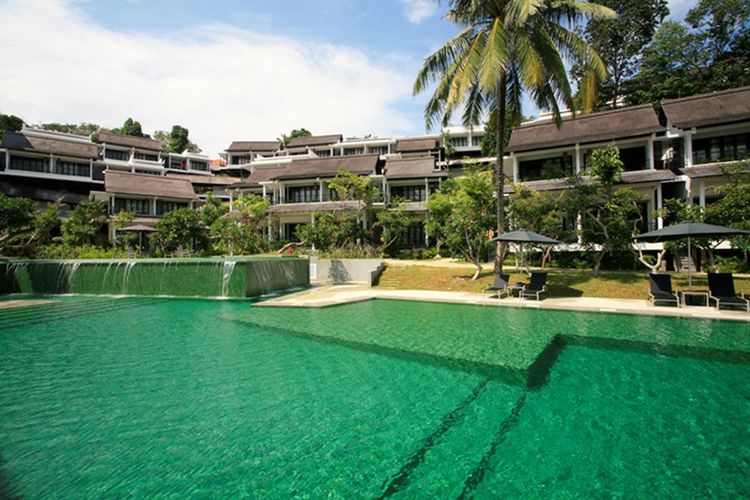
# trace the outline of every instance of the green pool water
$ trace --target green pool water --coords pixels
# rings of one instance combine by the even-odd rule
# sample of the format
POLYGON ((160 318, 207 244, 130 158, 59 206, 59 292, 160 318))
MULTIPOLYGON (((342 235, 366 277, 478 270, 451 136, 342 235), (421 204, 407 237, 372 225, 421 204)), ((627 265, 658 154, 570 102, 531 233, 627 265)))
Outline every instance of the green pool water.
POLYGON ((72 298, 35 308, 0 311, 0 498, 205 497, 478 497, 738 497, 750 492, 750 365, 746 360, 748 324, 616 315, 377 301, 319 310, 270 309, 232 301, 72 298), (533 364, 543 376, 531 386, 522 375, 533 364))

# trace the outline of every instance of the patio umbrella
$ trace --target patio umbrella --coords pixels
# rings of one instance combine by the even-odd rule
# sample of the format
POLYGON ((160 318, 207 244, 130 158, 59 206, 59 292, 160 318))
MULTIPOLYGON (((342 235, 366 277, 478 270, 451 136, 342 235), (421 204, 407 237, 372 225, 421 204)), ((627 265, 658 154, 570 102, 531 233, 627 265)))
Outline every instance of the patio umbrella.
POLYGON ((554 245, 559 243, 559 241, 537 233, 524 229, 518 229, 513 231, 507 232, 499 236, 492 239, 493 242, 508 242, 521 244, 522 261, 521 266, 523 268, 524 253, 523 252, 523 244, 529 243, 539 245, 554 245))
POLYGON ((135 224, 135 225, 124 227, 120 231, 139 232, 139 247, 142 248, 143 246, 142 242, 143 238, 143 232, 154 232, 157 230, 154 228, 146 225, 140 224, 135 224))
POLYGON ((692 260, 691 251, 691 239, 694 237, 711 239, 715 240, 737 235, 750 235, 750 231, 703 223, 699 223, 690 221, 684 221, 663 228, 638 235, 633 238, 635 241, 654 242, 674 241, 687 238, 688 248, 688 262, 689 288, 692 288, 692 276, 690 264, 692 260))

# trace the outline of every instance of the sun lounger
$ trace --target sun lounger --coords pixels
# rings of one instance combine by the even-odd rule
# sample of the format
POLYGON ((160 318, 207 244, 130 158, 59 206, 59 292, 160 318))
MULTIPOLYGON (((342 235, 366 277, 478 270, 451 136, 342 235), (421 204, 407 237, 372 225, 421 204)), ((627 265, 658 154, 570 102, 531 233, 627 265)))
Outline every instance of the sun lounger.
POLYGON ((540 294, 547 291, 546 284, 548 273, 544 272, 532 272, 529 282, 519 293, 519 298, 535 298, 536 301, 540 300, 540 294))
POLYGON ((486 288, 483 292, 483 297, 486 292, 494 292, 498 298, 502 298, 501 297, 504 292, 506 296, 510 294, 510 284, 509 286, 510 275, 506 274, 497 274, 494 281, 491 286, 486 288))
POLYGON ((715 301, 717 310, 721 309, 722 306, 739 307, 750 313, 750 300, 737 294, 734 285, 732 273, 708 273, 709 295, 709 300, 715 301))
POLYGON ((669 274, 653 274, 649 274, 649 282, 650 286, 649 295, 650 300, 653 305, 657 305, 657 302, 673 302, 678 308, 680 304, 678 295, 672 290, 671 277, 669 274))

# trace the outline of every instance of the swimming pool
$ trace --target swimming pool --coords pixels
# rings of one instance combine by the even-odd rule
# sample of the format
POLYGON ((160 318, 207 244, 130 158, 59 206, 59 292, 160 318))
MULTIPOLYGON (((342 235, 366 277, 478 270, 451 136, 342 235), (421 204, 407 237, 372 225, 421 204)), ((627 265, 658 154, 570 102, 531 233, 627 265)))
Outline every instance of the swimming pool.
POLYGON ((744 323, 481 307, 379 300, 318 310, 253 307, 244 302, 131 298, 116 299, 71 297, 32 309, 0 311, 0 496, 98 498, 104 496, 300 496, 315 497, 448 496, 735 496, 750 491, 750 327, 744 323))

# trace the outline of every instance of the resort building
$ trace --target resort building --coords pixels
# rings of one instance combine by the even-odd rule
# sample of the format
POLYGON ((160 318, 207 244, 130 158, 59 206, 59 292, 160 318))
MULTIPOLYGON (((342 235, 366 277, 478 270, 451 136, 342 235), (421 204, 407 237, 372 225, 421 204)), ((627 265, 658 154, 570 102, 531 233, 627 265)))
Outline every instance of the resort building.
MULTIPOLYGON (((60 200, 71 206, 90 197, 107 201, 111 215, 123 210, 135 210, 142 224, 151 225, 165 212, 185 206, 197 206, 210 194, 230 203, 243 193, 254 193, 269 199, 269 236, 295 241, 297 225, 313 221, 315 212, 363 213, 361 203, 343 199, 329 184, 341 169, 371 179, 377 195, 360 222, 366 227, 372 222, 374 212, 402 205, 418 220, 403 245, 416 248, 430 245, 423 228, 429 198, 447 177, 462 176, 466 164, 495 162, 481 154, 484 127, 458 127, 446 127, 438 134, 415 137, 349 138, 336 134, 292 138, 285 146, 280 140, 233 141, 217 161, 199 153, 165 154, 162 143, 149 138, 128 136, 102 131, 95 138, 28 128, 5 134, 0 152, 0 190, 6 194, 29 197, 41 203, 60 200)), ((725 167, 750 156, 750 86, 725 91, 663 101, 659 110, 647 104, 576 116, 564 115, 561 126, 545 115, 512 131, 503 167, 508 180, 505 194, 511 196, 515 182, 534 190, 558 192, 567 188, 566 178, 579 174, 586 183, 591 151, 612 144, 617 146, 625 170, 621 183, 640 193, 644 230, 662 227, 661 211, 666 200, 678 199, 705 206, 720 196, 719 188, 726 183, 725 167)))

